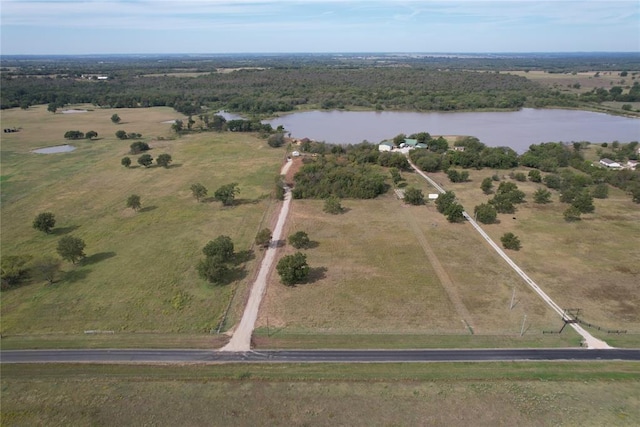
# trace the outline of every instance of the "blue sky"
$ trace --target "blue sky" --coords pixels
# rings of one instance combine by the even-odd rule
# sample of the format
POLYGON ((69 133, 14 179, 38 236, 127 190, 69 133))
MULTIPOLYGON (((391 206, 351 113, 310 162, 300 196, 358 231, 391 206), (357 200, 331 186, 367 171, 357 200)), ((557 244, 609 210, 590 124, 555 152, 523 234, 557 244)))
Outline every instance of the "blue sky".
POLYGON ((611 1, 521 0, 472 0, 468 1, 380 0, 347 1, 343 0, 94 0, 0 0, 0 54, 59 54, 310 52, 525 52, 640 51, 640 0, 611 1))

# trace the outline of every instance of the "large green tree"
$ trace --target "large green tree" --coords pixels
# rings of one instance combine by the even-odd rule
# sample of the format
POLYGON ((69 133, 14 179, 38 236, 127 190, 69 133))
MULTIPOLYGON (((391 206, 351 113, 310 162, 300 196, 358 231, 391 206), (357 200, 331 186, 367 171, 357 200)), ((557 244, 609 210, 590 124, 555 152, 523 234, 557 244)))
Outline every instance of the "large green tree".
POLYGON ((214 284, 224 284, 228 279, 230 270, 223 260, 218 256, 211 257, 207 256, 204 260, 200 260, 196 268, 200 277, 214 284))
POLYGON ((414 187, 410 187, 405 190, 404 199, 405 203, 413 205, 423 205, 425 202, 424 193, 419 189, 414 187))
POLYGON ((49 234, 55 225, 56 222, 54 214, 50 212, 44 212, 38 214, 33 221, 32 226, 35 229, 49 234))
POLYGON ((230 262, 234 257, 234 244, 232 240, 229 236, 224 235, 220 235, 213 240, 207 243, 202 250, 203 254, 208 257, 211 258, 217 257, 224 262, 230 262))
POLYGON ((543 188, 538 188, 534 193, 533 195, 533 199, 535 203, 539 204, 543 204, 550 203, 551 199, 551 192, 543 188))
POLYGON ((584 189, 576 195, 571 204, 582 213, 590 213, 594 212, 595 208, 593 201, 593 197, 588 189, 584 189))
POLYGON ((120 123, 121 119, 118 114, 116 114, 114 113, 111 117, 111 119, 112 123, 116 124, 120 123))
POLYGON ((237 183, 231 183, 222 186, 217 189, 214 194, 214 199, 221 202, 225 206, 229 206, 233 205, 236 196, 240 191, 237 183))
POLYGON ((143 155, 139 157, 137 161, 138 163, 146 168, 150 167, 151 166, 153 162, 153 158, 151 155, 147 154, 143 154, 143 155))
POLYGON ((308 277, 310 268, 307 262, 306 255, 300 252, 296 252, 295 254, 282 257, 275 268, 280 276, 282 283, 288 286, 292 286, 298 283, 303 283, 308 277))
POLYGON ((57 252, 63 259, 72 262, 74 265, 77 261, 85 256, 84 250, 86 246, 85 242, 81 239, 76 237, 70 236, 64 236, 58 241, 57 252))
POLYGON ((474 208, 474 213, 477 220, 482 223, 487 224, 491 224, 495 222, 497 218, 497 212, 494 206, 485 203, 479 205, 474 208))

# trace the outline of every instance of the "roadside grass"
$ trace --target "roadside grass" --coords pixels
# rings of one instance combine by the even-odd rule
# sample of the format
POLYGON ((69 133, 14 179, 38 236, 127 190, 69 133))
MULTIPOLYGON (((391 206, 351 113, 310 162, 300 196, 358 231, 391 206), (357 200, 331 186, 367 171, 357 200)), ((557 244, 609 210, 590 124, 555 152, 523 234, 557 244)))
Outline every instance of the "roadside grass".
POLYGON ((55 255, 57 240, 64 235, 74 235, 85 240, 87 257, 76 265, 64 262, 59 280, 51 287, 36 278, 30 283, 2 293, 2 335, 41 334, 77 334, 87 330, 111 330, 118 332, 208 333, 217 326, 236 286, 242 286, 257 264, 255 255, 237 269, 234 282, 225 286, 212 286, 198 277, 195 268, 206 242, 221 234, 230 235, 238 252, 249 250, 266 210, 271 206, 270 195, 284 152, 269 148, 265 142, 251 135, 228 133, 202 133, 171 139, 170 124, 161 122, 177 117, 167 108, 99 110, 74 114, 51 114, 42 106, 23 110, 3 110, 3 125, 21 127, 21 131, 2 139, 2 171, 9 178, 2 181, 2 255, 55 255), (174 159, 169 169, 158 167, 125 169, 119 160, 128 153, 130 141, 118 141, 114 134, 119 128, 142 133, 151 147, 152 156, 168 152, 174 159), (221 184, 239 182, 238 205, 225 209, 217 202, 197 203, 190 193, 190 185, 201 181, 209 190, 209 197, 221 184), (33 148, 67 143, 62 135, 69 129, 97 130, 100 140, 72 142, 79 148, 71 153, 40 155, 29 152, 33 148), (44 210, 54 212, 57 222, 51 236, 31 229, 33 217, 44 210), (134 193, 141 196, 142 210, 136 213, 125 207, 125 198, 134 193), (124 123, 116 126, 109 120, 113 113, 119 114, 124 123))
POLYGON ((213 425, 433 425, 467 426, 470 422, 475 425, 636 425, 640 420, 639 364, 619 362, 593 363, 496 362, 492 363, 329 364, 244 364, 168 366, 130 365, 62 365, 48 364, 26 365, 2 365, 2 425, 8 425, 213 425))
MULTIPOLYGON (((463 346, 485 345, 499 340, 479 338, 478 345, 464 335, 484 336, 504 335, 507 346, 518 345, 520 333, 541 341, 537 346, 563 346, 572 346, 578 342, 570 333, 560 336, 542 335, 543 330, 558 331, 563 323, 470 228, 469 224, 449 224, 432 203, 419 207, 405 205, 390 192, 373 200, 342 200, 348 212, 336 216, 322 213, 322 201, 293 200, 286 235, 302 229, 317 246, 306 251, 312 271, 311 283, 290 288, 281 284, 276 273, 272 275, 258 321, 262 340, 266 326, 277 331, 277 339, 267 339, 265 346, 290 345, 289 340, 322 346, 327 343, 339 343, 342 338, 327 338, 327 334, 367 336, 364 340, 375 346, 383 344, 386 334, 426 334, 442 344, 441 335, 459 335, 463 346), (435 255, 435 266, 426 254, 419 240, 421 234, 435 255), (448 284, 442 285, 441 274, 448 278, 448 284), (510 308, 515 287, 514 308, 510 308)), ((417 174, 404 173, 407 185, 421 187, 424 193, 433 192, 417 174)), ((428 345, 428 338, 416 340, 409 336, 401 345, 428 345)), ((293 248, 286 246, 281 255, 294 252, 293 248)))
MULTIPOLYGON (((503 71, 502 74, 514 74, 556 89, 563 91, 577 93, 585 93, 597 88, 604 88, 608 90, 615 85, 623 87, 629 86, 633 83, 632 76, 622 77, 619 75, 620 71, 609 71, 599 72, 596 70, 584 72, 570 73, 549 73, 545 71, 537 70, 526 71, 522 70, 514 70, 512 71, 503 71), (573 87, 574 84, 579 84, 578 88, 573 87)), ((628 92, 627 88, 624 93, 628 92)))
MULTIPOLYGON (((595 213, 583 215, 581 221, 567 224, 562 215, 568 205, 560 202, 558 192, 552 189, 552 202, 545 205, 534 204, 532 195, 542 184, 514 181, 526 195, 526 203, 518 206, 515 214, 498 214, 499 224, 483 225, 483 229, 497 242, 505 232, 512 232, 520 238, 522 250, 506 252, 555 301, 563 308, 580 310, 580 318, 605 330, 626 330, 631 334, 640 334, 640 294, 638 288, 640 273, 634 236, 640 235, 640 211, 629 195, 613 187, 609 188, 609 197, 605 199, 594 199, 595 213)), ((492 175, 495 171, 486 170, 476 171, 470 170, 471 183, 447 183, 443 174, 434 174, 436 180, 440 179, 448 190, 453 190, 468 212, 472 212, 475 205, 487 201, 491 196, 485 196, 479 188, 483 178, 492 175)), ((618 342, 637 343, 637 339, 620 337, 613 337, 618 342)), ((508 175, 508 171, 498 171, 501 176, 508 175)), ((590 329, 596 334, 597 329, 590 329)))

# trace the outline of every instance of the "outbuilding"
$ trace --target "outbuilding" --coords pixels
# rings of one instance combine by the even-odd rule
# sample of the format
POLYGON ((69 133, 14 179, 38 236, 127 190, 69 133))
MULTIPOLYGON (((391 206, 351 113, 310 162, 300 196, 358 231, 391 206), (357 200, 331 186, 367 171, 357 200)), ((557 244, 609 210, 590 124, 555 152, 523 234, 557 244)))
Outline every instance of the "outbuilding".
POLYGON ((378 148, 380 152, 392 151, 395 147, 395 145, 393 142, 389 141, 384 141, 379 144, 378 148))
POLYGON ((603 158, 598 162, 602 165, 609 168, 621 168, 622 166, 621 164, 612 160, 607 158, 603 158))

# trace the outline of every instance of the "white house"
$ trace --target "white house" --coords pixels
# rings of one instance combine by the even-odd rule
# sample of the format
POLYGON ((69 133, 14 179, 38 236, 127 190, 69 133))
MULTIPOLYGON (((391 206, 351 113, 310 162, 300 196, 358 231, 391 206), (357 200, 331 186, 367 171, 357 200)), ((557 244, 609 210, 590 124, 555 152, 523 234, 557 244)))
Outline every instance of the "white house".
POLYGON ((388 151, 392 151, 395 147, 395 144, 392 142, 388 141, 384 141, 379 144, 378 148, 380 152, 388 151))
POLYGON ((598 162, 602 165, 609 168, 621 168, 622 166, 621 164, 612 160, 607 158, 603 158, 598 162))

